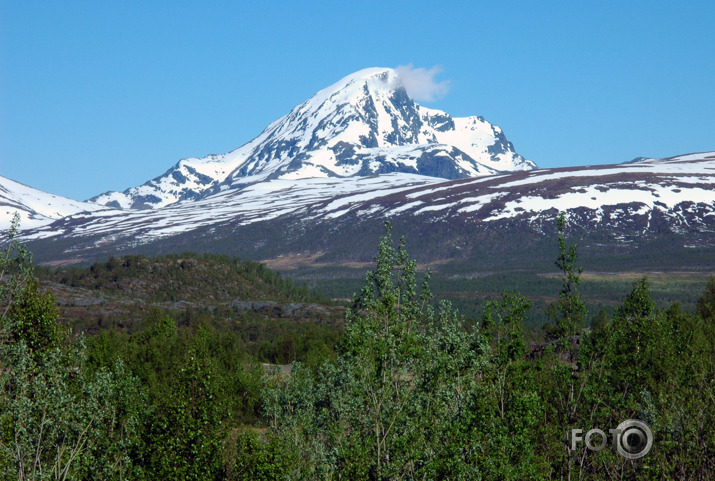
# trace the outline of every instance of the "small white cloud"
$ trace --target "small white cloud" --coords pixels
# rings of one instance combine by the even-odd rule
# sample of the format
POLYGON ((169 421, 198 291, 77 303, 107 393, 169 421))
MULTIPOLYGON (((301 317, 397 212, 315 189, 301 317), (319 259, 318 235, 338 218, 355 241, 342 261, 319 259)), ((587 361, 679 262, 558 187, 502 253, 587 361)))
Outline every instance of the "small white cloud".
POLYGON ((395 70, 400 78, 409 96, 415 100, 428 101, 432 101, 445 95, 449 90, 452 83, 448 80, 436 82, 434 77, 442 71, 441 67, 435 66, 429 69, 421 68, 415 68, 412 63, 396 67, 395 70))

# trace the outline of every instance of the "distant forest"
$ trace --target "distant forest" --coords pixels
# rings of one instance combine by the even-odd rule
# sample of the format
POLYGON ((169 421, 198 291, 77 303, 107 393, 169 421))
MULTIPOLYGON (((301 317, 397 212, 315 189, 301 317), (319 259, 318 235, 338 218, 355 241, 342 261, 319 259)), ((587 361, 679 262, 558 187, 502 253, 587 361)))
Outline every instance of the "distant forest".
POLYGON ((639 278, 623 292, 619 307, 588 312, 577 246, 566 242, 564 220, 559 217, 552 300, 539 307, 542 321, 534 322, 532 302, 509 286, 484 304, 477 317, 464 318, 450 302, 433 295, 429 271, 423 277, 408 254, 409 239, 394 240, 388 223, 377 247, 375 263, 350 302, 334 301, 295 284, 256 262, 216 255, 126 256, 80 269, 35 268, 30 252, 17 240, 15 222, 6 248, 0 252, 0 479, 234 480, 412 480, 423 479, 498 480, 596 480, 715 480, 715 278, 711 278, 691 310, 676 302, 659 308, 653 300, 649 278, 639 278))

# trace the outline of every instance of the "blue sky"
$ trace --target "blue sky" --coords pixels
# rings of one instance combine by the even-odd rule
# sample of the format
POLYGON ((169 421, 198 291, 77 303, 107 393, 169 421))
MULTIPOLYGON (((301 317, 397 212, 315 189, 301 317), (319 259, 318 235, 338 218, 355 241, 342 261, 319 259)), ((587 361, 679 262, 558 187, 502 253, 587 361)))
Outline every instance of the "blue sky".
POLYGON ((329 2, 99 1, 0 1, 0 174, 40 189, 81 200, 108 190, 124 190, 163 173, 181 158, 232 151, 261 132, 264 127, 319 90, 359 69, 410 64, 424 68, 441 67, 437 80, 450 82, 449 93, 423 105, 444 110, 455 116, 480 115, 501 127, 520 153, 543 167, 615 163, 641 156, 660 157, 715 149, 715 2, 620 1, 616 2, 408 1, 329 2))

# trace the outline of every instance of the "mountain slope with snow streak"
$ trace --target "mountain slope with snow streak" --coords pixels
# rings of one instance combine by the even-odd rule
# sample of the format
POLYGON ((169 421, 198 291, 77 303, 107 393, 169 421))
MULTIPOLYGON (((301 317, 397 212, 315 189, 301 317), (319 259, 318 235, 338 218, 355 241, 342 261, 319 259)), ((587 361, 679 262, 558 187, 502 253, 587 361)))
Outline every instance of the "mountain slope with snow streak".
POLYGON ((188 250, 216 250, 259 259, 299 252, 310 252, 328 256, 352 256, 353 251, 361 252, 363 235, 390 220, 410 237, 421 240, 422 260, 436 260, 439 256, 472 258, 477 250, 489 247, 524 251, 519 245, 544 238, 553 228, 558 212, 565 212, 569 228, 604 245, 622 247, 676 235, 682 248, 715 249, 715 152, 626 164, 537 170, 452 180, 413 174, 394 173, 362 177, 336 178, 276 179, 211 194, 200 200, 183 202, 153 210, 110 210, 76 214, 49 225, 23 232, 24 238, 35 243, 35 249, 54 249, 48 257, 68 259, 105 256, 117 252, 160 252, 188 250))
MULTIPOLYGON (((100 236, 96 244, 118 243, 124 245, 139 245, 180 233, 230 223, 240 226, 245 226, 287 216, 306 215, 323 202, 332 202, 334 206, 343 203, 349 205, 392 194, 419 186, 439 183, 444 180, 411 174, 385 174, 387 175, 344 179, 316 178, 304 179, 297 181, 282 179, 258 183, 239 190, 227 190, 196 201, 179 203, 155 210, 107 210, 100 212, 73 215, 44 229, 37 229, 24 233, 24 238, 28 240, 63 236, 77 238, 100 236)), ((329 215, 340 215, 337 208, 320 212, 329 215)))
POLYGON ((60 196, 44 192, 4 177, 0 176, 0 229, 8 230, 15 213, 20 213, 20 229, 38 228, 49 224, 58 219, 81 212, 93 212, 107 210, 107 208, 93 203, 81 202, 60 196))
POLYGON ((108 206, 127 208, 157 208, 184 200, 195 200, 223 190, 241 188, 259 182, 278 179, 289 179, 356 177, 395 172, 409 173, 451 179, 488 175, 503 172, 534 169, 536 165, 517 154, 501 129, 480 117, 455 118, 444 112, 420 106, 409 97, 397 72, 386 68, 370 68, 352 74, 323 90, 268 126, 258 137, 230 153, 199 158, 183 159, 162 175, 141 185, 122 192, 108 192, 90 200, 108 206))

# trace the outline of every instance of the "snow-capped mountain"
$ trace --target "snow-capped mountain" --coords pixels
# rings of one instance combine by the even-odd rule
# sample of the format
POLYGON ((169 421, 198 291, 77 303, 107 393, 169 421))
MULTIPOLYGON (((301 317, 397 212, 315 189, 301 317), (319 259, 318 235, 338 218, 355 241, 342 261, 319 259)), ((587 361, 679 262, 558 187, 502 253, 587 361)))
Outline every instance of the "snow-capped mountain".
MULTIPOLYGON (((214 250, 256 259, 264 259, 301 252, 342 260, 353 258, 371 260, 373 243, 357 242, 389 219, 420 246, 418 256, 427 261, 450 259, 466 262, 490 262, 490 252, 508 251, 512 259, 524 259, 527 244, 540 241, 554 228, 557 212, 565 211, 571 231, 592 240, 591 252, 601 249, 629 249, 648 242, 668 242, 664 260, 678 250, 709 252, 715 251, 715 152, 660 159, 648 159, 636 163, 537 170, 452 180, 398 172, 366 177, 285 179, 267 180, 240 188, 220 190, 199 200, 182 202, 151 210, 108 210, 74 214, 49 225, 24 232, 25 241, 33 241, 32 249, 48 252, 51 258, 100 258, 121 252, 161 252, 181 250, 214 250)), ((529 261, 540 258, 526 255, 529 261)))
POLYGON ((20 214, 20 224, 23 229, 34 228, 49 224, 54 221, 79 212, 93 212, 107 209, 106 207, 93 203, 76 201, 71 199, 44 192, 4 177, 0 176, 0 230, 8 229, 15 213, 20 214))
POLYGON ((356 73, 323 90, 267 127, 257 138, 228 154, 183 160, 156 179, 122 193, 110 192, 83 203, 47 194, 0 177, 0 228, 8 227, 14 210, 22 212, 22 237, 40 260, 86 261, 124 253, 161 253, 188 250, 221 252, 259 260, 306 253, 335 263, 372 260, 372 240, 388 218, 400 233, 416 240, 421 261, 470 265, 509 260, 520 268, 544 257, 528 253, 554 231, 557 212, 565 212, 570 228, 585 240, 591 252, 608 252, 601 260, 611 259, 613 252, 631 256, 643 251, 647 266, 676 255, 683 265, 715 267, 715 152, 686 155, 664 159, 640 158, 621 164, 541 170, 515 152, 501 130, 478 117, 454 118, 443 112, 422 107, 410 99, 396 71, 389 69, 368 69, 356 73))
POLYGON ((533 169, 537 166, 516 153, 500 128, 479 117, 455 118, 444 112, 420 106, 409 97, 396 70, 384 68, 370 68, 350 75, 318 93, 269 126, 256 138, 230 153, 182 160, 162 175, 141 185, 122 192, 107 192, 91 199, 94 203, 123 208, 158 208, 184 200, 195 200, 229 189, 238 189, 263 181, 281 179, 289 180, 356 177, 396 172, 454 179, 533 169))

